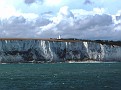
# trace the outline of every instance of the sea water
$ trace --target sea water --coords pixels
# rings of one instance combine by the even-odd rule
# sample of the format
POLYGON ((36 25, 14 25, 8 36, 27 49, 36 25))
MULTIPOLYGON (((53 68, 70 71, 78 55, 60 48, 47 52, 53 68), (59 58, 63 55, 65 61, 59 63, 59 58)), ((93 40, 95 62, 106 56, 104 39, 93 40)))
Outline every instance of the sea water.
POLYGON ((121 63, 70 63, 57 63, 53 64, 0 64, 0 90, 121 90, 121 63))

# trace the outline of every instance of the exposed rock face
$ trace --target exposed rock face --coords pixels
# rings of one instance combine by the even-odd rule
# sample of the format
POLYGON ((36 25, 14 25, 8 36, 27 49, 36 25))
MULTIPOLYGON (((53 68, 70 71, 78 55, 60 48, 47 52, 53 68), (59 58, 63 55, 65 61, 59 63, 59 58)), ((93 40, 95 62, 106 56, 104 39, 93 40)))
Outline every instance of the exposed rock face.
POLYGON ((88 60, 103 61, 121 61, 121 46, 112 45, 108 45, 94 42, 88 41, 87 42, 82 40, 80 41, 74 41, 76 42, 69 41, 63 40, 65 41, 43 40, 0 40, 0 61, 3 62, 21 62, 36 61, 52 62, 56 62, 69 60, 82 61, 88 60))

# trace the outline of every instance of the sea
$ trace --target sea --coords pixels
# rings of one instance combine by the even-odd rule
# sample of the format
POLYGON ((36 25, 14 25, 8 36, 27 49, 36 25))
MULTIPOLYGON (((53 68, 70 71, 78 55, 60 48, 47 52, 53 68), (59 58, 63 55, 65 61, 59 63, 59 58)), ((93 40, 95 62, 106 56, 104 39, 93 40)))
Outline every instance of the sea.
POLYGON ((35 64, 30 63, 12 64, 0 64, 0 90, 121 90, 121 63, 115 63, 110 62, 106 63, 53 63, 35 64))

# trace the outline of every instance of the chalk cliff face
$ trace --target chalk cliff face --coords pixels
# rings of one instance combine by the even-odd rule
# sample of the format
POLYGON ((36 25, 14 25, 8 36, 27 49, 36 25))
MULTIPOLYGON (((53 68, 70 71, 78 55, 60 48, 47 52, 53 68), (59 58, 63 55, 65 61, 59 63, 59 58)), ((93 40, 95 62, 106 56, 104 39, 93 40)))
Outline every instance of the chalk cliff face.
POLYGON ((121 61, 121 46, 112 45, 108 45, 94 42, 84 41, 68 42, 70 41, 61 41, 37 40, 0 40, 0 62, 21 62, 36 61, 53 62, 57 62, 70 60, 81 61, 89 60, 100 61, 121 61))

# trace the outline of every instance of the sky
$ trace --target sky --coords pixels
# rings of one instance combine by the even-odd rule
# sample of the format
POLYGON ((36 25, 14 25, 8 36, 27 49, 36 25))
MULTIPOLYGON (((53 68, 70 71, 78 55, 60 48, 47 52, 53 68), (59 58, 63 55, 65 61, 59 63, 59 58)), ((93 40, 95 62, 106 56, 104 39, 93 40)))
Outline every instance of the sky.
POLYGON ((104 40, 121 40, 121 0, 0 0, 0 38, 57 38, 60 34, 62 39, 63 38, 73 38, 84 39, 99 40, 97 39, 104 40))

